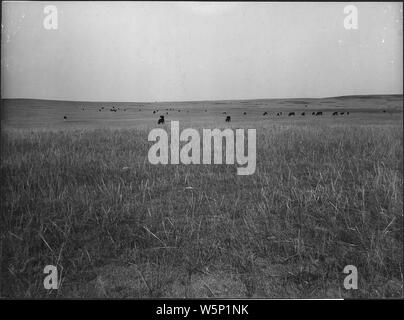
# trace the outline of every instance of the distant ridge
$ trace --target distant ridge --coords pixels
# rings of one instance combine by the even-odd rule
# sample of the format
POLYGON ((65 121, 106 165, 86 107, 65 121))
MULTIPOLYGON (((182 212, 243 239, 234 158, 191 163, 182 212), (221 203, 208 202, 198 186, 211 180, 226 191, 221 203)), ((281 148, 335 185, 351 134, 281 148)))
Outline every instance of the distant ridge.
POLYGON ((47 99, 16 98, 2 98, 1 101, 44 101, 60 103, 65 103, 67 102, 77 104, 87 104, 85 103, 98 104, 112 103, 119 104, 150 104, 179 103, 196 103, 219 102, 244 101, 248 102, 259 101, 274 101, 293 100, 308 101, 330 99, 369 99, 390 97, 393 98, 403 98, 403 94, 374 94, 370 95, 348 95, 327 97, 315 98, 270 98, 248 99, 234 99, 212 100, 200 100, 166 101, 143 102, 141 101, 93 101, 71 100, 47 99))
POLYGON ((338 99, 351 98, 368 99, 380 97, 395 97, 399 98, 400 96, 402 99, 403 95, 404 94, 381 94, 377 95, 350 95, 331 97, 326 97, 321 99, 338 98, 338 99))

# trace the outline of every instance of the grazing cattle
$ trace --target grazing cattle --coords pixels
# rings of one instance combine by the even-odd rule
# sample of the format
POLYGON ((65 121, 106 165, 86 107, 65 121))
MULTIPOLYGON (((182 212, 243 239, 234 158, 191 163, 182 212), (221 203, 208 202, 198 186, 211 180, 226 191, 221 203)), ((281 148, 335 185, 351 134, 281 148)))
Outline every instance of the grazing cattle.
POLYGON ((277 113, 277 116, 280 116, 280 113, 277 113))
POLYGON ((294 116, 295 114, 295 112, 291 112, 287 115, 290 116, 294 116))
POLYGON ((68 119, 66 118, 68 117, 64 116, 64 120, 68 119))
POLYGON ((301 115, 304 116, 305 116, 305 112, 302 112, 301 115))
POLYGON ((269 113, 265 112, 263 114, 264 116, 268 114, 269 113))
POLYGON ((349 115, 349 112, 347 112, 347 115, 349 115))
POLYGON ((244 112, 243 115, 246 115, 246 112, 244 112))
POLYGON ((312 115, 315 115, 315 112, 312 112, 312 115))
POLYGON ((226 114, 226 112, 221 113, 224 114, 226 114))
POLYGON ((333 112, 332 115, 335 116, 333 115, 338 115, 338 112, 333 112))
POLYGON ((383 113, 386 113, 386 110, 383 110, 383 113))
POLYGON ((157 112, 154 110, 153 113, 154 114, 157 112))
POLYGON ((318 111, 318 113, 317 111, 315 115, 318 116, 322 115, 324 114, 320 111, 318 111))
POLYGON ((164 116, 160 116, 160 118, 158 120, 158 124, 164 124, 165 122, 164 116))
POLYGON ((231 120, 231 117, 229 116, 227 116, 225 121, 228 122, 232 121, 231 120))
POLYGON ((340 112, 340 115, 344 115, 344 112, 340 112))

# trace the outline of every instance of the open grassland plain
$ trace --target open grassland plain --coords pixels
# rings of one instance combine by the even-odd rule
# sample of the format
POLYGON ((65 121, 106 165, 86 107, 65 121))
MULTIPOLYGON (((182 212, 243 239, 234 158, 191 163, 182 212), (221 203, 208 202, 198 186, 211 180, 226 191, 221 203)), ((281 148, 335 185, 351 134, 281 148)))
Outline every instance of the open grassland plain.
POLYGON ((151 104, 127 111, 123 103, 118 112, 100 111, 101 104, 83 107, 84 103, 61 103, 52 109, 51 102, 20 101, 4 102, 2 112, 1 157, 1 297, 139 298, 160 297, 248 297, 287 298, 402 297, 403 271, 403 141, 402 96, 369 97, 344 97, 295 102, 277 100, 228 102, 151 104), (179 120, 181 130, 187 128, 253 128, 257 130, 257 168, 252 176, 237 176, 235 165, 151 165, 147 156, 152 142, 147 141, 148 132, 155 127, 158 116, 152 113, 155 109, 168 114, 163 128, 169 132, 170 120, 179 120), (45 265, 56 265, 59 271, 60 285, 58 290, 45 290, 43 286, 45 265), (358 290, 346 290, 343 285, 345 265, 355 265, 358 271, 358 290), (273 113, 295 111, 296 117, 278 116, 273 113), (335 117, 330 114, 336 109, 351 114, 335 117), (225 124, 223 111, 232 116, 232 122, 225 124), (325 112, 323 117, 310 116, 316 109, 325 112), (164 110, 176 107, 182 111, 164 110), (309 116, 300 116, 304 109, 309 116), (272 114, 265 119, 265 110, 272 114))

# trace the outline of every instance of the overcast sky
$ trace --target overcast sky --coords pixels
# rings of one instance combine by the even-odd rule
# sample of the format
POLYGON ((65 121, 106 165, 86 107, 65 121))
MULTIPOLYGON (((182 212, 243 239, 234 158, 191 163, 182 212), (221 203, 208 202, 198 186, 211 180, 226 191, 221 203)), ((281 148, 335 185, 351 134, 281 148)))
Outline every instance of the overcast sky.
POLYGON ((60 2, 6 3, 2 2, 1 86, 3 98, 32 98, 98 101, 159 101, 315 97, 361 94, 402 94, 403 80, 403 54, 402 3, 228 3, 198 3, 60 2), (58 11, 58 30, 46 30, 43 25, 44 7, 49 4, 55 4, 58 11), (344 29, 344 6, 354 4, 358 7, 358 30, 344 29))

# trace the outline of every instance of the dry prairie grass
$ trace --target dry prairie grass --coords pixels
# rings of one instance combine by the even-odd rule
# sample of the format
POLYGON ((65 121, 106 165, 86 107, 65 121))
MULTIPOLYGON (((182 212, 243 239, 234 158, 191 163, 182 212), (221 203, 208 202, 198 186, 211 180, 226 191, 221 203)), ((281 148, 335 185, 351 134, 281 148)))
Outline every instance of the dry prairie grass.
POLYGON ((356 126, 352 125, 324 126, 276 126, 262 122, 257 129, 257 170, 253 176, 236 176, 236 165, 177 165, 155 166, 148 163, 147 154, 151 143, 147 142, 148 129, 39 131, 3 131, 1 141, 1 296, 6 297, 209 297, 402 297, 403 212, 403 132, 400 126, 356 126), (48 264, 57 265, 62 282, 57 293, 43 290, 43 267, 48 264), (359 273, 359 290, 343 290, 343 267, 349 264, 356 265, 359 273))

